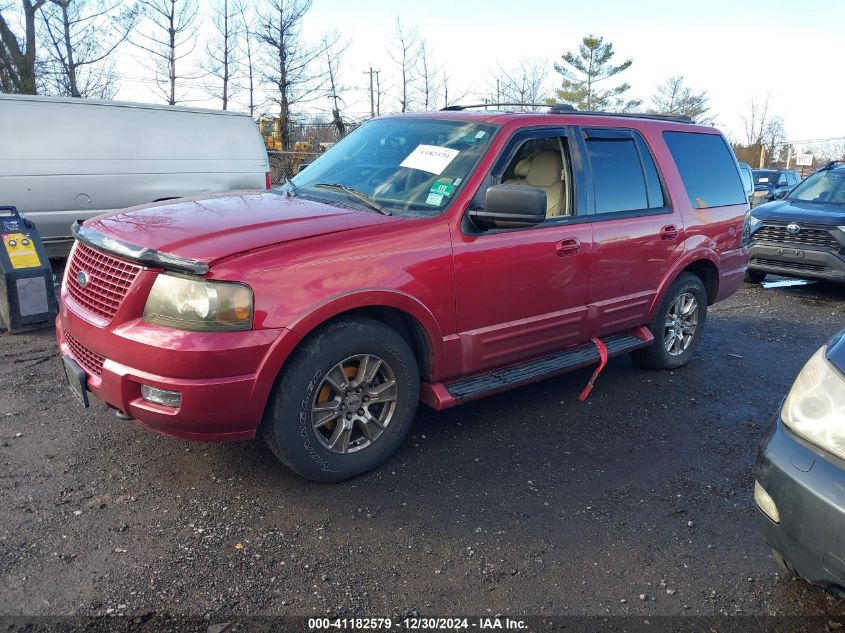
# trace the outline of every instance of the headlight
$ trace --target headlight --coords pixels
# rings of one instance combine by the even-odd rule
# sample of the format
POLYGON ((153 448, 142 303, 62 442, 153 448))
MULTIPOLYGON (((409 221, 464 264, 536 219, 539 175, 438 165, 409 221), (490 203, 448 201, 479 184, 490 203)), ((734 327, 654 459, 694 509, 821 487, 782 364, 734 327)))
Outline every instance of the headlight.
POLYGON ((144 312, 144 321, 178 329, 196 331, 227 331, 248 330, 252 327, 253 299, 251 289, 244 285, 228 282, 217 282, 165 274, 161 274, 156 278, 147 300, 144 312))
POLYGON ((808 441, 845 459, 845 379, 825 358, 826 347, 821 347, 806 364, 796 379, 783 406, 782 418, 789 428, 808 441))
POLYGON ((746 213, 743 225, 741 240, 741 246, 748 246, 751 240, 751 233, 752 229, 763 221, 752 215, 750 210, 746 213))

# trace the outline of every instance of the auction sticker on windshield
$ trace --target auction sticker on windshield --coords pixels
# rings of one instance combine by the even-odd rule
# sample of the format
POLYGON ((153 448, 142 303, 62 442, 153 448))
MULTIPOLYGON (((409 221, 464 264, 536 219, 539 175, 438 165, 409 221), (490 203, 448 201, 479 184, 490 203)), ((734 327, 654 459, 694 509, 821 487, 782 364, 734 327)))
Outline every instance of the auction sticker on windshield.
POLYGON ((444 170, 461 151, 444 147, 427 145, 418 145, 400 164, 400 166, 425 171, 439 176, 444 170))

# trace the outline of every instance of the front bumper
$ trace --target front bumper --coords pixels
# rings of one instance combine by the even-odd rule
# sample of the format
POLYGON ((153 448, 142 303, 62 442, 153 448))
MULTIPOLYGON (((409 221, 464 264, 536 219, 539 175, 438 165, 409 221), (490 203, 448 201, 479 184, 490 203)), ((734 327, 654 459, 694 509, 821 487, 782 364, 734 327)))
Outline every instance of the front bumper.
POLYGON ((764 441, 758 456, 755 474, 757 480, 777 505, 781 523, 775 523, 757 507, 757 522, 767 543, 793 567, 799 575, 813 583, 841 592, 845 591, 845 462, 806 442, 788 430, 778 415, 764 441))
POLYGON ((749 248, 749 257, 748 269, 778 275, 814 279, 827 280, 837 282, 845 282, 845 261, 838 253, 828 250, 817 250, 806 248, 753 243, 749 248))
POLYGON ((117 327, 104 329, 86 321, 63 303, 55 324, 61 354, 74 358, 88 373, 87 386, 90 392, 109 406, 123 412, 148 428, 169 436, 201 441, 235 441, 253 438, 261 422, 268 396, 280 366, 275 357, 283 340, 290 347, 293 333, 286 330, 259 330, 246 332, 216 333, 181 332, 151 325, 139 320, 124 323, 117 327), (179 408, 166 407, 143 400, 140 393, 142 384, 183 394, 179 408), (103 358, 101 367, 92 372, 92 359, 103 358))

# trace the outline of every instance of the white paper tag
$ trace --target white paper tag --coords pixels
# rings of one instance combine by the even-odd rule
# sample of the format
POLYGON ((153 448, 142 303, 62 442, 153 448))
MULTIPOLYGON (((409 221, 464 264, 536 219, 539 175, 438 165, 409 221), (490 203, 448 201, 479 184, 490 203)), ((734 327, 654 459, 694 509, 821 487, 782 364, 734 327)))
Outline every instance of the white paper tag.
POLYGON ((425 171, 439 176, 448 165, 461 151, 443 147, 427 145, 418 145, 400 164, 400 166, 425 171))
POLYGON ((426 204, 434 206, 439 206, 444 198, 444 194, 430 193, 426 200, 426 204))

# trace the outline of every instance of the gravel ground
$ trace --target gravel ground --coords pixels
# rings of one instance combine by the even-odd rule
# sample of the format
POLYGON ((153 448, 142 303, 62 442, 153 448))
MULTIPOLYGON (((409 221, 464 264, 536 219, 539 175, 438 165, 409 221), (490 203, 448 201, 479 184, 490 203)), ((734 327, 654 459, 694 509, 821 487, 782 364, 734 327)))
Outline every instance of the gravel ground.
POLYGON ((228 445, 193 444, 161 437, 112 416, 100 403, 83 412, 64 386, 52 329, 0 339, 0 613, 38 615, 170 612, 220 618, 250 614, 397 616, 412 613, 433 616, 508 613, 527 615, 844 615, 845 602, 799 580, 785 577, 755 530, 751 470, 760 436, 803 362, 845 322, 845 289, 814 283, 803 287, 767 289, 751 285, 712 309, 700 353, 687 368, 673 372, 644 372, 625 357, 611 361, 586 404, 576 400, 591 371, 583 370, 441 413, 421 408, 410 437, 398 455, 378 471, 342 485, 318 485, 301 480, 278 464, 259 442, 228 445))

